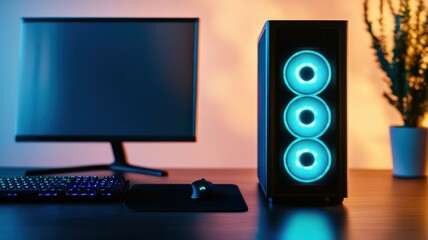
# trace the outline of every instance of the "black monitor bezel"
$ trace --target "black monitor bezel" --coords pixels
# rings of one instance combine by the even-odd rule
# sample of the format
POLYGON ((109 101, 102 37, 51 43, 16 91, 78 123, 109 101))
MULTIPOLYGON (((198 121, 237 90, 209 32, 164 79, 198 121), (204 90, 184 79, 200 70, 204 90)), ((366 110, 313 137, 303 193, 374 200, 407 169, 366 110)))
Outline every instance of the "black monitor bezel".
POLYGON ((18 135, 16 132, 15 141, 19 142, 28 141, 35 141, 70 142, 138 142, 196 142, 197 138, 197 82, 198 74, 199 32, 199 18, 125 18, 121 17, 117 18, 99 17, 80 17, 76 18, 72 17, 21 17, 21 26, 26 23, 37 22, 189 22, 195 24, 194 49, 194 59, 193 94, 194 98, 193 105, 193 135, 185 136, 122 136, 118 135, 112 136, 108 135, 102 136, 66 135, 18 135))

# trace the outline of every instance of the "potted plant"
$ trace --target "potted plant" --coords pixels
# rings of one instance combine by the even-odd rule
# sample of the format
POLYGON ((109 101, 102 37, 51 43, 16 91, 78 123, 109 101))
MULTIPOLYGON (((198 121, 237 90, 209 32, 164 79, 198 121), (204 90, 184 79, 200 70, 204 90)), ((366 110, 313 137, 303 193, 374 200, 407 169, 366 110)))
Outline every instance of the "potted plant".
POLYGON ((372 46, 380 66, 385 74, 385 81, 390 88, 383 95, 386 99, 399 113, 403 121, 403 126, 390 126, 390 137, 393 160, 393 176, 407 178, 424 177, 426 173, 427 141, 427 129, 421 126, 428 108, 428 20, 427 11, 422 0, 415 2, 408 0, 400 0, 396 7, 391 0, 380 0, 378 19, 374 23, 369 17, 369 0, 364 0, 364 19, 372 41, 372 46), (393 21, 393 31, 387 36, 384 21, 386 14, 391 14, 393 21), (388 36, 393 38, 388 41, 388 36), (388 44, 393 46, 388 49, 388 44))

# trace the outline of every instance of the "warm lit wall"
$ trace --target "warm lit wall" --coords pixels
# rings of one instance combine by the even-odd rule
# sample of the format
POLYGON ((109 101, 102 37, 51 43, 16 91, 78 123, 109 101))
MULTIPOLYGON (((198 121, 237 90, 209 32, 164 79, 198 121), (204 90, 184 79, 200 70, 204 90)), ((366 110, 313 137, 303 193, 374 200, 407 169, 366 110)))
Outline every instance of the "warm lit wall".
POLYGON ((131 161, 136 164, 157 167, 256 167, 257 138, 256 94, 257 78, 257 38, 266 19, 322 19, 327 20, 344 19, 349 21, 349 67, 348 127, 349 165, 353 168, 391 168, 388 138, 388 125, 400 123, 398 116, 390 106, 382 99, 381 94, 386 87, 382 81, 382 75, 375 62, 363 21, 362 1, 325 0, 321 1, 307 0, 198 0, 73 0, 69 1, 47 0, 0 0, 0 166, 30 165, 49 166, 59 166, 89 163, 108 163, 112 157, 109 145, 102 143, 90 144, 68 143, 14 143, 14 129, 18 67, 19 18, 23 16, 51 16, 156 17, 200 17, 200 40, 198 102, 198 143, 127 143, 126 147, 131 161))

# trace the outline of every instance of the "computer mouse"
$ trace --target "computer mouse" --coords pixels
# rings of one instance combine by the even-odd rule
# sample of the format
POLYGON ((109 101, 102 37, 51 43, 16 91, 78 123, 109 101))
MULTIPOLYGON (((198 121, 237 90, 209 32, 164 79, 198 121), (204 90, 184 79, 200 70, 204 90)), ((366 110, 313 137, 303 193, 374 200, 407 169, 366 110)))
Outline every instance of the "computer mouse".
POLYGON ((213 183, 208 181, 203 178, 201 179, 196 181, 192 183, 192 193, 191 197, 192 199, 205 200, 212 198, 212 193, 213 183))

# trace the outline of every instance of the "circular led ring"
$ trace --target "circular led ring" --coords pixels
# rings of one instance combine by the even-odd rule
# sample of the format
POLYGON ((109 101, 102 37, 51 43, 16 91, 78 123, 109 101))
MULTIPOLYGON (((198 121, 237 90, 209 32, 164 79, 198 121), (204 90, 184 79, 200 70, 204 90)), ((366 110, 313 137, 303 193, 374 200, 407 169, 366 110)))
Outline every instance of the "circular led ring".
POLYGON ((307 183, 313 182, 323 178, 330 168, 331 166, 331 154, 329 150, 324 143, 317 139, 298 139, 291 143, 285 152, 283 159, 285 168, 288 174, 294 179, 300 182, 307 183), (311 164, 305 164, 302 159, 304 154, 308 155, 312 155, 313 161, 311 164))
POLYGON ((322 135, 327 130, 330 125, 331 121, 331 112, 329 108, 325 102, 320 98, 316 96, 304 96, 302 97, 297 97, 290 101, 285 110, 283 116, 283 120, 286 127, 289 132, 297 138, 316 138, 322 135))
POLYGON ((308 95, 311 94, 317 94, 323 91, 328 85, 331 79, 331 67, 329 63, 324 56, 317 52, 309 50, 304 50, 298 52, 294 54, 289 58, 284 66, 283 71, 283 77, 286 84, 289 89, 297 95, 302 94, 308 95))

